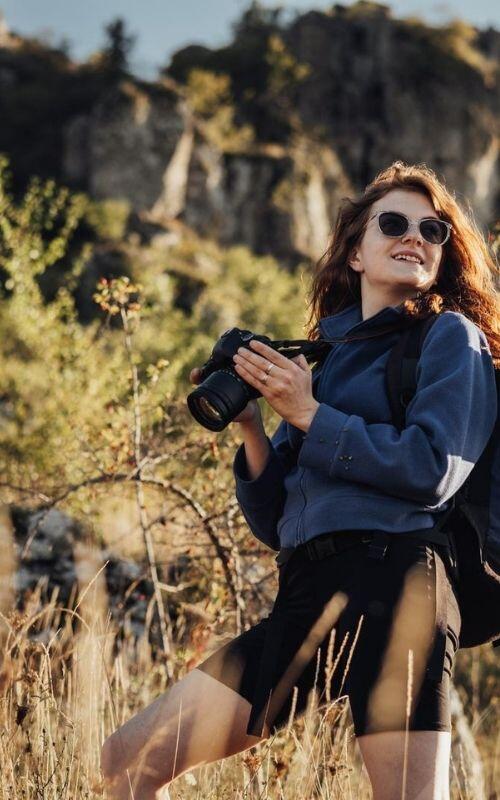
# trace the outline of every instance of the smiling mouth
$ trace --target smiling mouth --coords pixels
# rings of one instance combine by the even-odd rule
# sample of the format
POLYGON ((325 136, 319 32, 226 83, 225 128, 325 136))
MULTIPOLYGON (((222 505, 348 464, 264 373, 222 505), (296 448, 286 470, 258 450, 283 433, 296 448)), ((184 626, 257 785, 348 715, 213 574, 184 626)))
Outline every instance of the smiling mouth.
POLYGON ((392 256, 391 258, 399 262, 412 263, 419 264, 417 265, 421 265, 424 263, 420 259, 411 257, 396 257, 392 256))

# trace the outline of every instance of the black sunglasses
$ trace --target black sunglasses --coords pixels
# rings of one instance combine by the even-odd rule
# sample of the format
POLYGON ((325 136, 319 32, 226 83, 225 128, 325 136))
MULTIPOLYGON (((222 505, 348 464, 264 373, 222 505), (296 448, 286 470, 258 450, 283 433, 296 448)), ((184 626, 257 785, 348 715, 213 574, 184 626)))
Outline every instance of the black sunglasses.
MULTIPOLYGON (((369 221, 375 217, 378 217, 378 223, 380 231, 387 236, 396 238, 404 235, 412 224, 418 222, 409 219, 408 217, 400 212, 384 211, 379 211, 371 217, 369 221)), ((432 217, 420 219, 417 224, 420 232, 424 240, 431 244, 444 245, 448 239, 453 228, 451 224, 440 219, 432 217)))

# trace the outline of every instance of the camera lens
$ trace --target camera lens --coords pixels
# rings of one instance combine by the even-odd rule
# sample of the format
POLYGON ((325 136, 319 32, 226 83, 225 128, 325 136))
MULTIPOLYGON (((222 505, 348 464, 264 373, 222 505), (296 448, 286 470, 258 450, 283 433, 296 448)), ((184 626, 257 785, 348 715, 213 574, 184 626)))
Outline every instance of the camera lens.
POLYGON ((199 408, 207 418, 211 418, 221 421, 222 417, 220 413, 215 406, 212 405, 206 397, 198 397, 199 408))
POLYGON ((249 400, 259 395, 230 369, 222 369, 213 373, 196 389, 188 395, 187 400, 188 407, 193 417, 202 425, 211 431, 221 431, 244 409, 249 400))

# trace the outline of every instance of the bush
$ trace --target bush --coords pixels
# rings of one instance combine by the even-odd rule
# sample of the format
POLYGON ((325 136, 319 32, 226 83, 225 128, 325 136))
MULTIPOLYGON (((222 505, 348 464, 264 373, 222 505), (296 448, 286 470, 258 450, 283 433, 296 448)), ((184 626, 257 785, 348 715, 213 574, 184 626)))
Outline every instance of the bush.
POLYGON ((231 94, 231 81, 229 76, 201 69, 192 69, 189 73, 186 91, 187 97, 194 112, 204 121, 203 128, 207 139, 220 149, 227 152, 243 150, 255 141, 255 133, 249 124, 239 127, 235 123, 235 110, 231 94))
POLYGON ((127 200, 111 199, 106 199, 99 201, 89 201, 85 215, 86 222, 93 228, 100 239, 106 239, 114 241, 123 239, 130 213, 130 204, 127 200))

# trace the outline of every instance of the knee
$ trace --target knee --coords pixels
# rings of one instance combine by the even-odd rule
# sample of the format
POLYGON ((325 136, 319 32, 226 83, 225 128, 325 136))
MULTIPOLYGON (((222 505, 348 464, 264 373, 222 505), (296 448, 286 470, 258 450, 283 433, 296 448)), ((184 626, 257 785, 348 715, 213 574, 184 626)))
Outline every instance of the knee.
POLYGON ((115 734, 111 734, 104 742, 101 749, 100 762, 100 767, 105 780, 109 780, 115 776, 119 770, 119 763, 120 759, 116 744, 116 738, 115 734))

